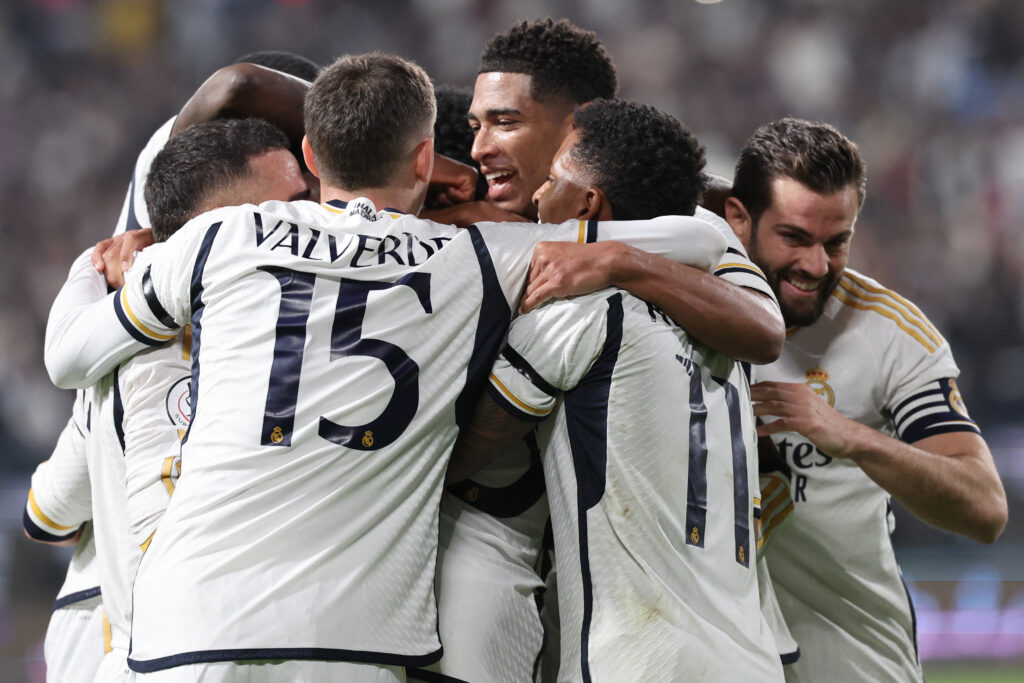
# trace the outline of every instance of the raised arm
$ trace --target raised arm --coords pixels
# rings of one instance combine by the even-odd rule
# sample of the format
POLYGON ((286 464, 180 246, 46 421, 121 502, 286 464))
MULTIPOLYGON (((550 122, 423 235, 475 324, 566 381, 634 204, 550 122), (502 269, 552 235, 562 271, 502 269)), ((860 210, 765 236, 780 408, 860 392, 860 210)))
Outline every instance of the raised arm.
POLYGON ((54 301, 47 324, 44 354, 44 361, 51 380, 59 388, 84 388, 90 386, 114 369, 119 363, 148 346, 160 345, 176 336, 158 325, 144 323, 138 318, 146 304, 140 283, 136 281, 127 285, 132 287, 133 296, 129 298, 124 288, 107 295, 104 277, 95 271, 89 260, 90 252, 86 251, 73 264, 68 278, 54 301))
POLYGON ((298 151, 304 133, 303 114, 303 102, 310 83, 285 73, 248 63, 238 63, 221 68, 208 78, 182 108, 171 131, 172 137, 189 126, 219 118, 236 118, 255 117, 262 118, 282 129, 298 151))

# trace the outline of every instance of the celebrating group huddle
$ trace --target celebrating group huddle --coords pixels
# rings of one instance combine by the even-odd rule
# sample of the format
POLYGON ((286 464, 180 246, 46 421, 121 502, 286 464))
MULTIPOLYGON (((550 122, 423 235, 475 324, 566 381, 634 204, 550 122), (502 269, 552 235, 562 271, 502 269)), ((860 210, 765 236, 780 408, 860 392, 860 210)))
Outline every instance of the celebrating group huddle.
POLYGON ((613 62, 592 33, 551 19, 518 24, 486 44, 470 104, 458 114, 487 192, 476 200, 477 171, 434 153, 437 100, 429 77, 411 61, 384 54, 346 55, 318 73, 290 54, 260 53, 216 73, 142 151, 116 235, 78 258, 50 313, 46 366, 56 385, 81 390, 53 457, 34 474, 24 522, 33 539, 79 546, 46 638, 50 680, 255 681, 840 681, 921 680, 912 608, 892 552, 890 496, 933 525, 991 543, 1006 524, 1006 499, 990 454, 955 385, 958 372, 947 343, 914 304, 845 265, 867 182, 858 147, 830 125, 787 118, 761 126, 742 148, 731 185, 704 175, 704 150, 685 125, 652 107, 619 100, 613 62), (152 242, 122 276, 120 255, 152 242))

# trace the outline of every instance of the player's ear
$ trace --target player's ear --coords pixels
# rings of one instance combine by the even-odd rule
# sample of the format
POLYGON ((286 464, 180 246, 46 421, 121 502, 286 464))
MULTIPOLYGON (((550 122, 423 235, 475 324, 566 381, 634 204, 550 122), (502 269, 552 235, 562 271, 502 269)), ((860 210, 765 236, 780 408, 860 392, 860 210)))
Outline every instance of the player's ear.
POLYGON ((434 158, 434 142, 433 138, 426 138, 417 146, 413 153, 414 159, 414 168, 417 180, 429 183, 432 174, 434 158))
POLYGON ((301 144, 303 158, 307 167, 312 174, 318 178, 320 177, 317 167, 312 149, 307 136, 304 135, 301 144))
POLYGON ((580 206, 577 211, 577 218, 581 220, 588 220, 592 219, 605 220, 612 220, 612 211, 611 204, 604 192, 599 188, 595 186, 590 186, 582 196, 580 206))
POLYGON ((749 239, 752 226, 752 220, 750 215, 746 208, 740 200, 735 197, 731 196, 726 199, 724 206, 726 220, 745 247, 749 247, 749 239))

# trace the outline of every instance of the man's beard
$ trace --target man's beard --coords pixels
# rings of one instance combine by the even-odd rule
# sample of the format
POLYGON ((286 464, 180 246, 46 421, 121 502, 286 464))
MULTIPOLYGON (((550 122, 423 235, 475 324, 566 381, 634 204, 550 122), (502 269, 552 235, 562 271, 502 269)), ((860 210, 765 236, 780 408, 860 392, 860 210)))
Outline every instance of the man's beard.
POLYGON ((781 292, 781 285, 783 273, 775 272, 765 274, 779 302, 784 321, 787 329, 793 327, 807 327, 816 322, 822 315, 827 301, 837 287, 841 279, 842 273, 834 274, 830 272, 829 278, 818 290, 816 299, 810 307, 802 306, 798 310, 788 306, 781 292))

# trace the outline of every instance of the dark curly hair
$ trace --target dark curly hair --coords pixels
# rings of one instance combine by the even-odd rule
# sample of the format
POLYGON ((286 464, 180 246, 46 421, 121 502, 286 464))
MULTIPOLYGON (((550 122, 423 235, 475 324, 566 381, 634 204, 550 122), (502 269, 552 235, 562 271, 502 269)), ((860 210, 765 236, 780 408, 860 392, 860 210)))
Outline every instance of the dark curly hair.
POLYGON ((647 219, 661 215, 692 215, 707 181, 702 171, 705 165, 704 149, 690 130, 673 117, 650 106, 616 99, 605 99, 578 106, 574 112, 574 128, 580 137, 570 152, 573 159, 593 174, 593 184, 600 188, 608 198, 615 220, 647 219))
POLYGON ((191 126, 169 140, 164 147, 154 158, 147 177, 144 193, 155 242, 163 242, 198 213, 204 201, 218 191, 251 174, 250 158, 278 149, 289 150, 289 141, 282 131, 261 118, 221 119, 191 126))
POLYGON ((594 33, 575 26, 566 19, 555 21, 549 18, 532 22, 524 21, 512 27, 508 32, 496 35, 488 41, 482 54, 478 73, 493 72, 523 73, 531 76, 531 98, 542 103, 555 98, 579 104, 598 98, 613 98, 617 92, 617 77, 612 60, 594 33))
POLYGON ((832 194, 852 185, 856 186, 859 206, 863 204, 866 191, 866 169, 857 146, 830 124, 793 118, 784 118, 759 127, 741 150, 736 166, 732 194, 741 201, 756 225, 764 211, 772 204, 772 180, 782 177, 791 178, 820 194, 832 194))
MULTIPOLYGON (((437 107, 437 115, 434 126, 434 146, 435 152, 475 168, 479 171, 479 164, 470 156, 474 138, 472 130, 468 125, 467 116, 473 95, 471 90, 447 85, 438 85, 434 87, 437 107)), ((475 197, 479 199, 486 195, 487 189, 486 179, 481 175, 478 179, 475 197)))
POLYGON ((248 53, 237 59, 235 63, 250 63, 283 72, 310 82, 314 81, 320 70, 320 66, 305 57, 291 52, 283 51, 268 50, 248 53))

